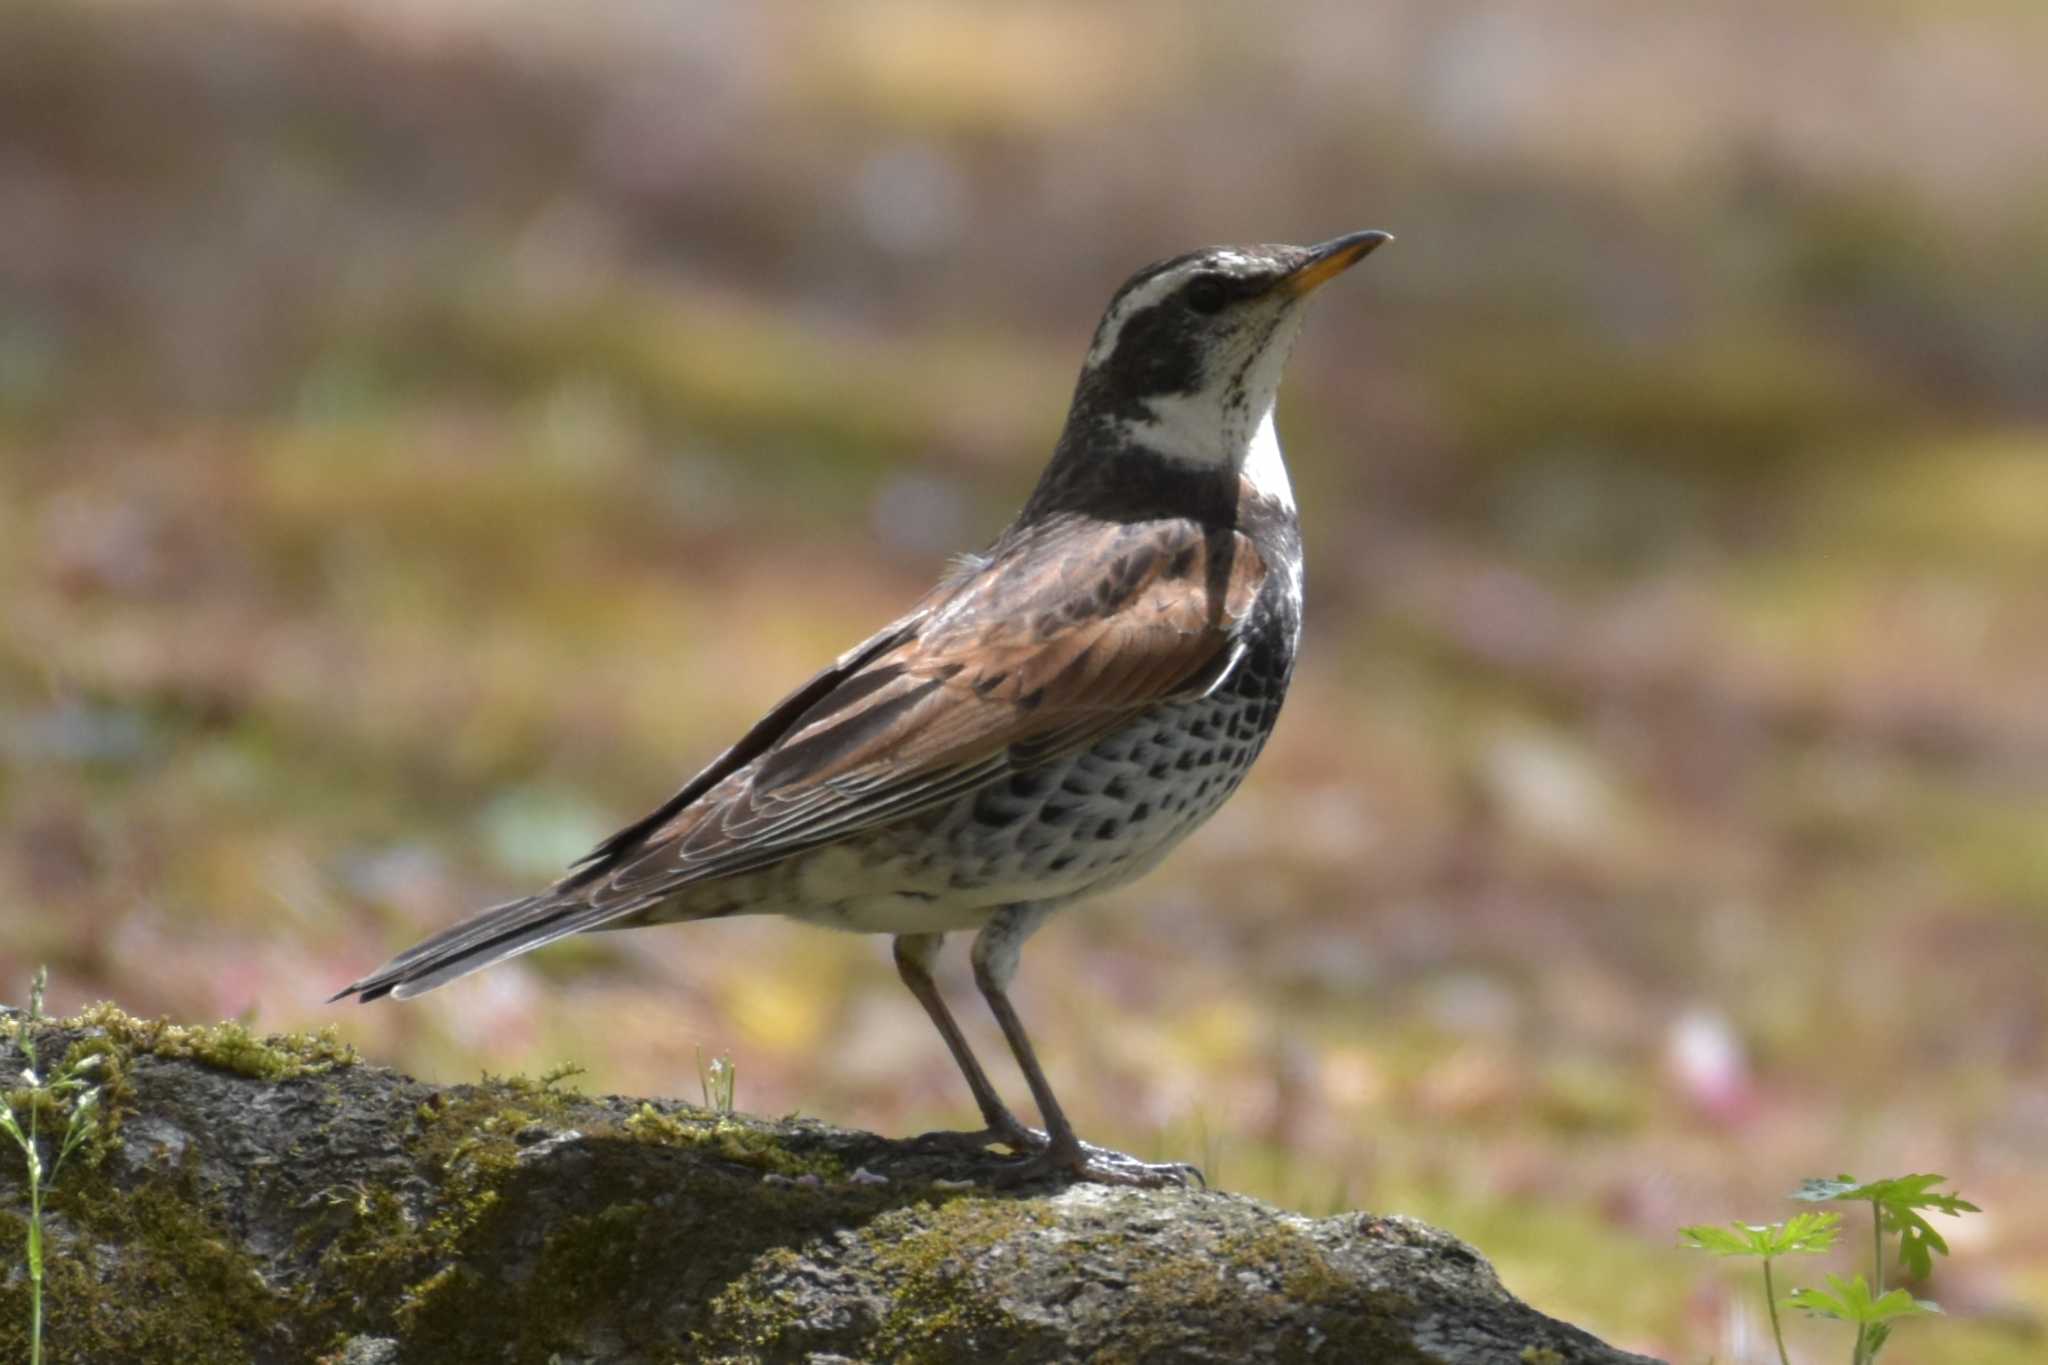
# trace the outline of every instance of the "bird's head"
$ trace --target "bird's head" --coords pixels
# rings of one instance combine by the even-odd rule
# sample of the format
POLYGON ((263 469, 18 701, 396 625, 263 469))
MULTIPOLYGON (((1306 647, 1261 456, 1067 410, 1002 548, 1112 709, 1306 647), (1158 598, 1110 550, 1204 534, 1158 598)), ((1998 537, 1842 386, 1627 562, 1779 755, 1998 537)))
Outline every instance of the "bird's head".
POLYGON ((1267 245, 1210 247, 1153 264, 1135 274, 1112 298, 1094 337, 1080 376, 1069 435, 1099 449, 1101 441, 1150 451, 1170 461, 1222 468, 1242 467, 1271 411, 1280 379, 1310 293, 1392 238, 1385 232, 1365 230, 1315 246, 1267 245))

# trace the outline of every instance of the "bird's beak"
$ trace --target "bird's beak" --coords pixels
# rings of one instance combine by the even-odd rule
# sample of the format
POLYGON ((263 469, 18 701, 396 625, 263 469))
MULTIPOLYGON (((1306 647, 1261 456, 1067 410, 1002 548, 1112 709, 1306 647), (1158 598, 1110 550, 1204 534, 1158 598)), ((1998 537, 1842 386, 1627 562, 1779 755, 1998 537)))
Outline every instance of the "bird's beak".
POLYGON ((1298 299, 1348 269, 1379 246, 1394 239, 1385 231, 1370 230, 1348 234, 1313 247, 1304 261, 1280 281, 1281 286, 1298 299))

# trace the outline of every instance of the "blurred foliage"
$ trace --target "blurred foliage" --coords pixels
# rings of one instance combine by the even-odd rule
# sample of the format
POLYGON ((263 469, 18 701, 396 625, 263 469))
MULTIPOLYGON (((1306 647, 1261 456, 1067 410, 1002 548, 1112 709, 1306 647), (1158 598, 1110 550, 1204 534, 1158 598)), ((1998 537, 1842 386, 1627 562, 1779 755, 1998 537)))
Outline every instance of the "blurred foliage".
POLYGON ((2039 1152, 2048 1149, 2048 605, 2048 109, 2037 93, 2048 11, 2023 3, 1563 4, 1005 5, 373 0, 184 5, 17 0, 0 17, 0 982, 50 962, 56 998, 293 1028, 339 1020, 366 1053, 441 1078, 581 1062, 601 1087, 690 1097, 700 1055, 733 1057, 741 1106, 905 1131, 972 1118, 951 1066, 875 943, 767 922, 570 942, 407 1006, 340 1012, 318 1003, 340 981, 469 908, 521 889, 677 784, 794 681, 917 595, 944 558, 994 533, 1037 473, 1096 311, 1136 264, 1201 243, 1392 228, 1401 241, 1320 304, 1282 404, 1312 558, 1308 656, 1282 728, 1251 787, 1158 874, 1036 939, 1019 986, 1050 1066, 1085 1133, 1316 1211, 1349 1203, 1424 1214, 1476 1240, 1535 1302, 1658 1355, 1760 1359, 1755 1308, 1670 1246, 1671 1226, 1767 1208, 1788 1179, 1815 1169, 1944 1169, 1984 1202, 1933 1290, 1956 1321, 1893 1347, 1901 1361, 2031 1360, 2048 1283, 2039 1152))

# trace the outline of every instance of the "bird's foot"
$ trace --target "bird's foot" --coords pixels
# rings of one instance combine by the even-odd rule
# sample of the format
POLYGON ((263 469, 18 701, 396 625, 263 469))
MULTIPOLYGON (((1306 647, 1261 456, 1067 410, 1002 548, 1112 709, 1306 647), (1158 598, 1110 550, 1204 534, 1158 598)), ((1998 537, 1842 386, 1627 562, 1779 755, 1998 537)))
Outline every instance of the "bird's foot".
POLYGON ((1097 1183, 1144 1188, 1206 1186, 1206 1180, 1199 1168, 1187 1163, 1147 1163, 1130 1155, 1070 1139, 1068 1143, 1050 1142, 1032 1154, 1005 1166, 993 1178, 999 1187, 1016 1187, 1048 1180, 1097 1183))
POLYGON ((1017 1154, 1026 1156, 1042 1152, 1048 1147, 1049 1139, 1044 1132, 1029 1128, 1011 1116, 991 1117, 987 1127, 974 1131, 936 1131, 923 1134, 909 1140, 910 1145, 922 1151, 982 1155, 991 1147, 1002 1146, 1017 1154))

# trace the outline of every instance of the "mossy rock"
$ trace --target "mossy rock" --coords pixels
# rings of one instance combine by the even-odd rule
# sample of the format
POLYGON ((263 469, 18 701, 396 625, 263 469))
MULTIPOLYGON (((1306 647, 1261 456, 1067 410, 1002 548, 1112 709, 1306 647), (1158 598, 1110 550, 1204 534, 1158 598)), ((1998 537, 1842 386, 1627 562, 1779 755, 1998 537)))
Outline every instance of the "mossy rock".
MULTIPOLYGON (((63 1171, 47 1203, 46 1358, 53 1362, 598 1362, 883 1360, 945 1362, 1285 1360, 1548 1363, 1641 1361, 1514 1301, 1471 1249, 1414 1221, 1353 1214, 1313 1221, 1220 1191, 998 1185, 1001 1157, 956 1155, 800 1120, 773 1122, 636 1099, 584 1096, 555 1082, 505 1078, 440 1089, 367 1064, 326 1036, 258 1038, 236 1024, 197 1028, 138 1021, 107 1005, 53 1023, 0 1014, 0 1063, 18 1072, 25 1029, 43 1059, 96 1055, 105 1111, 101 1132, 63 1171)), ((29 1291, 22 1264, 28 1203, 21 1162, 5 1161, 0 1184, 0 1359, 25 1358, 29 1291)), ((17 1091, 16 1112, 46 1102, 17 1091)))

